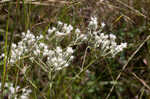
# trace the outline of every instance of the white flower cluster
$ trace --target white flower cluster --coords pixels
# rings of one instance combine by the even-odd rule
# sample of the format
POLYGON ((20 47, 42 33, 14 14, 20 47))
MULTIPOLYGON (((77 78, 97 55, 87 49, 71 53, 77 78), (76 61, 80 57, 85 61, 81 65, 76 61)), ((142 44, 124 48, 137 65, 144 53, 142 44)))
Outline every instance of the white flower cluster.
POLYGON ((43 43, 39 43, 39 45, 38 43, 36 47, 35 45, 35 50, 33 52, 34 55, 39 56, 41 55, 41 57, 45 57, 46 55, 47 59, 46 64, 47 62, 49 66, 50 64, 50 68, 51 66, 53 70, 59 70, 70 65, 68 64, 71 62, 74 57, 72 55, 74 51, 73 50, 71 47, 67 47, 66 51, 62 51, 64 50, 60 47, 56 47, 56 49, 52 50, 48 49, 48 46, 47 45, 43 43))
POLYGON ((58 28, 54 27, 48 29, 48 34, 51 35, 54 31, 56 35, 57 36, 64 36, 70 34, 73 29, 73 26, 69 24, 69 25, 65 23, 63 23, 60 21, 58 21, 58 27, 56 27, 58 28))
MULTIPOLYGON (((9 63, 13 63, 12 64, 16 62, 16 61, 22 59, 20 58, 27 54, 35 47, 36 47, 36 45, 37 41, 38 41, 44 37, 42 35, 35 37, 35 35, 33 35, 28 29, 27 33, 24 33, 23 31, 22 36, 22 40, 17 43, 18 44, 12 43, 11 52, 11 54, 9 63)), ((4 57, 4 54, 2 54, 0 58, 4 57)), ((38 53, 38 50, 37 51, 38 53)))
POLYGON ((127 47, 127 43, 122 43, 119 45, 117 44, 115 40, 116 40, 116 36, 113 34, 105 34, 101 32, 105 25, 105 23, 101 23, 101 28, 97 30, 96 31, 97 27, 97 23, 98 25, 97 18, 93 17, 91 17, 91 21, 89 23, 89 27, 88 27, 90 31, 88 32, 92 37, 90 38, 92 38, 92 42, 93 42, 95 47, 98 48, 96 47, 100 47, 100 48, 102 52, 102 54, 101 52, 102 56, 108 55, 111 54, 113 58, 117 53, 118 53, 122 51, 123 51, 123 49, 127 47), (91 25, 95 27, 94 31, 93 28, 92 26, 91 28, 91 25), (92 33, 91 30, 92 30, 93 30, 92 33))
MULTIPOLYGON (((29 96, 32 91, 32 90, 26 88, 22 88, 21 90, 20 86, 16 86, 16 89, 13 84, 14 83, 5 83, 4 90, 4 94, 9 96, 7 97, 10 99, 29 99, 29 96), (20 93, 21 91, 21 94, 17 94, 18 93, 20 93), (16 94, 15 94, 15 93, 16 93, 16 94)), ((0 90, 1 92, 1 87, 2 85, 0 81, 0 83, 0 90)))
POLYGON ((64 52, 62 48, 58 47, 53 51, 54 50, 50 50, 50 53, 47 59, 49 59, 47 61, 49 65, 50 63, 50 66, 52 66, 54 70, 59 70, 65 67, 68 67, 70 62, 71 62, 74 57, 73 55, 72 57, 73 52, 74 52, 72 48, 71 47, 67 47, 67 48, 64 52))
MULTIPOLYGON (((55 50, 50 50, 48 45, 46 43, 42 42, 43 37, 44 39, 43 35, 37 36, 33 35, 28 29, 27 33, 22 33, 22 40, 20 41, 16 44, 13 43, 12 46, 11 55, 9 63, 14 63, 18 60, 20 60, 23 56, 27 55, 31 56, 30 59, 35 59, 33 58, 38 57, 42 58, 47 57, 47 63, 48 63, 54 66, 55 70, 58 70, 63 67, 67 67, 72 59, 74 57, 70 55, 74 52, 73 51, 69 46, 66 51, 62 51, 64 50, 59 47, 57 47, 57 45, 55 50), (71 56, 69 60, 66 60, 68 56, 71 56), (68 48, 71 51, 69 52, 68 53, 68 48)), ((75 37, 73 37, 73 41, 69 43, 72 44, 80 44, 84 41, 89 42, 87 43, 94 46, 94 48, 100 48, 101 54, 103 56, 107 55, 111 55, 113 57, 118 53, 122 51, 123 49, 127 47, 127 43, 121 43, 119 46, 116 42, 116 36, 112 34, 105 34, 101 32, 105 25, 104 23, 101 23, 101 27, 99 29, 98 26, 98 22, 96 17, 91 17, 91 21, 89 23, 86 34, 82 33, 81 32, 78 28, 74 30, 75 34, 75 37)), ((53 27, 48 29, 48 34, 46 35, 45 36, 48 41, 52 41, 50 40, 48 40, 52 37, 63 36, 70 34, 73 30, 74 28, 69 24, 63 23, 60 21, 59 20, 57 27, 53 27), (52 34, 56 34, 53 36, 52 35, 52 34)), ((4 55, 3 53, 0 57, 0 58, 4 57, 4 55)), ((57 40, 56 43, 58 43, 57 40)))
POLYGON ((111 54, 113 58, 117 53, 118 53, 122 51, 123 51, 123 49, 127 47, 127 43, 122 43, 119 45, 117 44, 115 40, 116 40, 116 36, 112 34, 107 34, 101 33, 98 35, 95 31, 94 39, 95 37, 94 41, 95 39, 95 47, 100 47, 102 52, 102 55, 105 55, 103 56, 111 54))
MULTIPOLYGON (((101 32, 104 27, 105 27, 105 23, 101 23, 101 25, 100 29, 98 29, 98 25, 97 18, 95 17, 91 17, 91 21, 89 22, 88 29, 88 33, 86 34, 77 34, 78 36, 75 42, 79 39, 81 40, 79 41, 85 41, 85 40, 92 44, 96 48, 100 47, 100 49, 102 53, 100 54, 103 56, 112 54, 110 55, 113 57, 118 53, 122 51, 123 51, 123 49, 127 47, 127 43, 121 43, 119 46, 116 42, 116 36, 113 34, 105 34, 101 32)), ((79 30, 78 29, 76 33, 81 31, 79 30)))
MULTIPOLYGON (((12 46, 10 59, 9 63, 13 64, 17 61, 19 60, 26 55, 29 56, 29 59, 36 59, 38 57, 41 59, 45 57, 47 57, 47 61, 46 63, 50 64, 51 67, 55 70, 59 70, 65 67, 67 67, 73 58, 72 54, 73 54, 74 51, 73 50, 71 47, 67 47, 67 48, 64 52, 62 48, 58 47, 55 48, 57 49, 51 50, 49 49, 47 44, 40 41, 43 39, 43 35, 37 36, 33 35, 28 29, 27 33, 22 33, 22 40, 20 41, 16 44, 12 43, 12 46)), ((2 54, 1 57, 4 57, 4 54, 2 54)), ((54 30, 53 28, 52 31, 54 30)))

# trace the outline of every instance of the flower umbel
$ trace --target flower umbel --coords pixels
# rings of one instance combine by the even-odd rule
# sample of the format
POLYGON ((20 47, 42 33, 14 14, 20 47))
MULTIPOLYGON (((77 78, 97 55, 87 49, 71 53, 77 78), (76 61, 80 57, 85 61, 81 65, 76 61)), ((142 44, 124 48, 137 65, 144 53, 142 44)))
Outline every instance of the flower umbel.
POLYGON ((54 50, 55 51, 51 50, 51 54, 48 56, 47 61, 49 65, 50 63, 50 67, 51 65, 54 70, 59 70, 65 67, 68 67, 70 63, 74 57, 73 55, 72 57, 73 52, 74 52, 72 48, 71 47, 67 47, 67 49, 65 51, 59 47, 58 47, 54 50))

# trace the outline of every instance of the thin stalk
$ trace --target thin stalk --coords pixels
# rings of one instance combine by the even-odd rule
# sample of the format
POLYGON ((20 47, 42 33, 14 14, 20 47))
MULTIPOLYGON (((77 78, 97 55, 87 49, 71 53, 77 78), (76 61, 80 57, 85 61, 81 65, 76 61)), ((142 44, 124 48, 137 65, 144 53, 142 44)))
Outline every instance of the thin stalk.
POLYGON ((16 73, 17 71, 16 77, 15 88, 15 92, 14 97, 16 93, 17 88, 16 90, 17 87, 19 75, 19 71, 17 67, 16 68, 16 73))
POLYGON ((27 31, 28 27, 27 17, 27 13, 26 10, 27 12, 26 6, 24 0, 22 0, 23 4, 23 9, 24 7, 23 11, 24 9, 24 21, 25 27, 25 31, 27 31))
MULTIPOLYGON (((4 46, 6 47, 4 48, 4 54, 6 55, 4 56, 4 65, 3 65, 2 87, 1 88, 2 90, 1 90, 2 91, 2 96, 1 97, 2 97, 2 99, 3 99, 3 95, 4 95, 3 92, 4 91, 4 86, 5 86, 6 77, 7 77, 7 61, 8 61, 8 54, 10 53, 7 51, 7 48, 8 48, 8 27, 9 27, 8 25, 9 25, 9 11, 8 11, 8 19, 7 19, 7 23, 6 23, 6 31, 4 35, 5 35, 5 45, 4 46)), ((10 50, 10 46, 9 46, 9 50, 10 50)), ((8 8, 8 10, 10 9, 8 8)), ((9 5, 9 4, 8 4, 9 5)), ((10 7, 10 6, 9 7, 10 7)), ((11 45, 11 44, 10 45, 11 45)))
POLYGON ((5 44, 4 53, 5 54, 4 59, 3 71, 2 84, 2 88, 1 86, 2 92, 2 99, 3 99, 3 94, 5 82, 7 74, 7 66, 8 54, 7 50, 8 46, 8 40, 7 42, 8 38, 8 31, 9 17, 9 10, 8 12, 8 18, 6 26, 5 40, 5 44))

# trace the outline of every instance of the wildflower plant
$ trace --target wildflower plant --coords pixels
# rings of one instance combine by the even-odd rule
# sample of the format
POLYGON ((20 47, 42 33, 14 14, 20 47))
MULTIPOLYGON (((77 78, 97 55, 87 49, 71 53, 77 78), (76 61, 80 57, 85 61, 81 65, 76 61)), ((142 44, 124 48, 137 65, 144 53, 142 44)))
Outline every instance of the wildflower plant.
MULTIPOLYGON (((38 58, 42 60, 46 57, 46 62, 44 62, 50 70, 55 70, 53 71, 60 70, 65 67, 67 67, 72 63, 70 62, 74 59, 73 52, 74 54, 74 50, 69 46, 75 45, 79 45, 85 42, 86 42, 91 49, 97 50, 100 52, 100 56, 110 56, 115 57, 116 54, 122 51, 123 51, 123 49, 127 47, 127 43, 125 43, 117 44, 116 39, 117 37, 113 34, 112 33, 108 34, 102 32, 103 28, 105 27, 105 23, 101 23, 101 25, 99 28, 98 23, 98 22, 96 17, 91 17, 91 19, 87 28, 85 31, 86 31, 86 33, 82 33, 79 28, 74 29, 74 27, 72 25, 64 23, 60 21, 58 21, 57 25, 49 28, 47 34, 45 35, 39 34, 41 35, 34 35, 29 29, 26 34, 24 31, 21 36, 22 40, 17 43, 18 44, 12 43, 11 51, 11 55, 8 64, 9 62, 12 66, 13 65, 19 60, 20 60, 26 56, 32 61, 37 59, 38 58), (62 48, 60 42, 61 44, 62 39, 66 37, 66 36, 70 35, 72 38, 72 39, 66 47, 67 48, 62 48), (74 34, 74 35, 72 34, 73 32, 74 34), (55 44, 50 44, 53 43, 55 44)), ((3 53, 0 57, 0 58, 4 57, 4 55, 3 53)))
MULTIPOLYGON (((32 90, 27 88, 20 88, 20 86, 18 86, 14 87, 14 84, 9 82, 6 82, 4 88, 4 96, 7 96, 8 98, 9 99, 29 99, 29 96, 32 92, 32 90), (21 94, 16 94, 19 93, 21 94)), ((0 92, 1 90, 1 85, 2 85, 0 81, 0 92)))
MULTIPOLYGON (((102 31, 105 26, 106 25, 102 22, 100 27, 98 26, 98 22, 96 17, 91 17, 91 19, 88 26, 85 30, 86 31, 82 31, 78 28, 74 28, 72 25, 64 23, 60 21, 58 21, 57 25, 49 28, 46 34, 44 36, 42 33, 38 35, 36 35, 29 30, 25 33, 24 31, 21 35, 22 40, 17 43, 18 44, 12 43, 8 64, 12 66, 15 66, 17 62, 28 59, 31 62, 26 64, 34 65, 32 64, 34 62, 40 65, 41 68, 47 73, 48 73, 48 77, 50 81, 50 85, 53 79, 52 71, 53 72, 59 71, 71 65, 72 62, 75 57, 74 54, 75 50, 70 46, 76 45, 80 45, 84 43, 88 43, 87 47, 89 47, 93 50, 92 54, 97 56, 97 51, 99 51, 100 56, 109 56, 114 57, 125 48, 127 47, 127 43, 125 43, 117 44, 116 39, 117 37, 113 34, 112 33, 108 34, 103 32, 102 31), (71 38, 69 42, 66 46, 61 46, 62 40, 69 37, 71 38)), ((2 54, 0 58, 2 58, 6 55, 2 54)), ((24 75, 25 73, 27 71, 24 71, 24 75)), ((26 61, 21 61, 23 62, 25 62, 26 61)))

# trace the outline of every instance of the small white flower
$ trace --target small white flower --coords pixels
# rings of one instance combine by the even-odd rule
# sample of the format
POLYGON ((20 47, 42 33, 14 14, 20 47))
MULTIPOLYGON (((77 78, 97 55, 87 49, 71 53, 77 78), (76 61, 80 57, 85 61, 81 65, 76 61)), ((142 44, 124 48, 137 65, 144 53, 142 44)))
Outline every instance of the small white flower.
POLYGON ((14 49, 18 46, 16 44, 12 43, 12 49, 14 49))
POLYGON ((102 29, 103 28, 105 27, 105 23, 103 21, 101 24, 102 29))
POLYGON ((24 95, 20 96, 21 99, 28 99, 28 96, 24 95))
POLYGON ((63 62, 63 59, 61 58, 56 59, 59 61, 57 62, 61 62, 59 63, 63 62))
POLYGON ((39 46, 41 48, 42 48, 46 45, 44 43, 40 43, 39 46))
POLYGON ((80 41, 84 41, 88 39, 87 36, 88 35, 83 34, 79 34, 81 35, 77 38, 80 39, 82 40, 80 41))
POLYGON ((40 56, 41 51, 38 49, 37 49, 33 51, 34 55, 38 56, 39 54, 40 56))
POLYGON ((53 64, 55 68, 61 68, 57 65, 59 65, 58 62, 54 62, 53 64))
POLYGON ((58 25, 61 26, 64 24, 60 21, 58 21, 58 25))
POLYGON ((56 53, 61 53, 62 51, 63 50, 59 47, 56 47, 56 53))
POLYGON ((66 34, 62 32, 56 31, 56 36, 62 36, 66 35, 66 34))
POLYGON ((56 62, 57 60, 57 58, 55 57, 51 59, 52 62, 56 62))
POLYGON ((89 23, 89 28, 96 30, 98 26, 97 18, 95 17, 91 17, 91 21, 89 23))
POLYGON ((112 39, 114 41, 116 38, 117 37, 113 34, 110 34, 109 36, 111 41, 112 39))
POLYGON ((73 26, 71 25, 68 26, 69 31, 72 31, 73 30, 73 26))
POLYGON ((73 53, 74 52, 72 48, 73 47, 67 47, 67 52, 69 53, 73 53))
POLYGON ((49 54, 49 50, 48 49, 44 49, 43 56, 47 56, 49 54))
POLYGON ((39 39, 43 39, 44 38, 42 34, 41 36, 40 34, 39 39))
POLYGON ((48 31, 49 37, 55 30, 56 32, 56 28, 54 26, 51 30, 49 27, 48 31))
POLYGON ((6 55, 4 54, 5 53, 1 54, 0 59, 4 57, 6 55))
POLYGON ((64 66, 64 67, 68 67, 69 65, 67 62, 64 66))
POLYGON ((22 36, 24 39, 25 35, 25 32, 22 32, 22 36))
POLYGON ((127 47, 127 43, 121 43, 122 48, 126 48, 127 47))
POLYGON ((81 31, 77 28, 75 31, 75 33, 80 33, 81 31))
POLYGON ((74 59, 74 56, 71 56, 70 58, 71 60, 74 59))
POLYGON ((16 93, 15 92, 15 89, 12 85, 9 89, 12 94, 16 93))
POLYGON ((28 58, 32 61, 34 60, 34 57, 32 57, 28 58))

